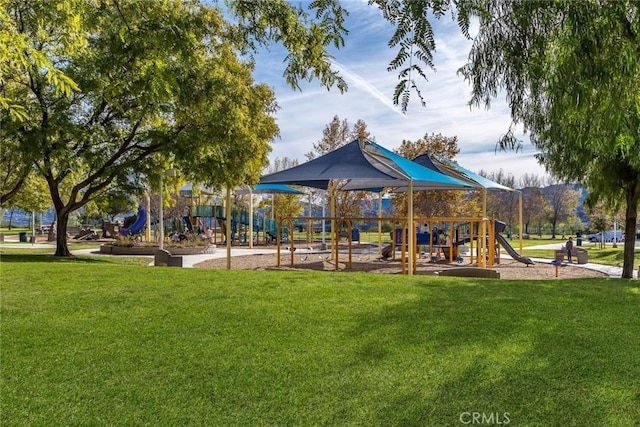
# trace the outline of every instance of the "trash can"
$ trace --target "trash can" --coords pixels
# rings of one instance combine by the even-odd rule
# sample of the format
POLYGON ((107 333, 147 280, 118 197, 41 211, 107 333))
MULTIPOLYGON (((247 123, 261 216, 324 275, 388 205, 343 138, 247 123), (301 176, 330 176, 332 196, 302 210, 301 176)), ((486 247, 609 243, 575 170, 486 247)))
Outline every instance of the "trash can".
POLYGON ((576 245, 578 246, 582 246, 582 238, 577 238, 576 241, 576 245))
POLYGON ((19 242, 27 242, 27 233, 25 232, 20 232, 19 235, 19 242))
POLYGON ((360 241, 359 229, 352 229, 351 232, 351 241, 360 241))

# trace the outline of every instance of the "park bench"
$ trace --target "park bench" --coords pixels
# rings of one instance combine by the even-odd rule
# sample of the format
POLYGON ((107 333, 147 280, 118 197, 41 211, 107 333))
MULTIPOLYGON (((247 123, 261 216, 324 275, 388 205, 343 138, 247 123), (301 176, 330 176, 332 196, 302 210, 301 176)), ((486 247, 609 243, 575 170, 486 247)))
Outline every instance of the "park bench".
POLYGON ((178 255, 173 255, 168 251, 163 249, 159 249, 155 251, 154 260, 154 266, 183 267, 183 257, 178 255))
MULTIPOLYGON (((572 254, 578 264, 586 264, 588 261, 588 254, 587 250, 581 248, 573 247, 572 254)), ((554 259, 560 261, 564 261, 568 254, 568 253, 565 247, 560 248, 562 249, 555 250, 554 259)))

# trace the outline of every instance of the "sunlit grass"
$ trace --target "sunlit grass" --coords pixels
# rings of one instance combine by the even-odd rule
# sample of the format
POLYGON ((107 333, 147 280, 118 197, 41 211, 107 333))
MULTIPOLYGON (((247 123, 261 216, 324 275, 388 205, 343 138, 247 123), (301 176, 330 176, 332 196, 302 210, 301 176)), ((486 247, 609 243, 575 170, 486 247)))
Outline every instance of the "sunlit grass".
POLYGON ((508 413, 512 426, 633 426, 640 417, 640 365, 636 362, 640 349, 640 294, 637 281, 602 279, 516 281, 324 272, 237 271, 157 268, 111 264, 113 257, 80 257, 65 260, 43 255, 4 254, 0 266, 2 281, 2 425, 420 425, 459 425, 463 412, 508 413))

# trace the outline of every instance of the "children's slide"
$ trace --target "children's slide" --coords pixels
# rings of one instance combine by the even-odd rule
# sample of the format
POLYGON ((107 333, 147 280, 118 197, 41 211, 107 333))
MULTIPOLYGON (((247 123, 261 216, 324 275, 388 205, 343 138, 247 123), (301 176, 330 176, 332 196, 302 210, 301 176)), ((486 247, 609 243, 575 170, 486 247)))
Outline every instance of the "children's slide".
POLYGON ((139 233, 145 229, 146 224, 147 214, 145 210, 139 207, 137 217, 135 221, 132 225, 127 228, 119 228, 119 234, 125 236, 134 235, 139 233))
POLYGON ((500 233, 495 233, 496 239, 505 249, 510 256, 515 260, 519 262, 523 263, 527 265, 533 265, 536 263, 528 257, 522 256, 516 252, 516 251, 509 243, 500 233))
POLYGON ((187 229, 190 233, 194 233, 194 229, 192 224, 190 216, 184 216, 183 219, 185 225, 187 229))

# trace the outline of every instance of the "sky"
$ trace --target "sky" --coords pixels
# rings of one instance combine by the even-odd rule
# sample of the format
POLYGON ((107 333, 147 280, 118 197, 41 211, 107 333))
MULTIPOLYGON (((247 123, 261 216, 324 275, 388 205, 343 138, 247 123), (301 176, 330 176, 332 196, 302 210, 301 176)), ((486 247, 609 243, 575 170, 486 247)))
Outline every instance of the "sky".
POLYGON ((427 134, 440 133, 448 137, 457 136, 460 152, 455 160, 462 166, 473 171, 497 172, 502 170, 518 179, 525 173, 542 176, 546 173, 533 156, 537 153, 525 134, 516 134, 523 142, 523 149, 518 152, 497 150, 496 141, 508 130, 510 122, 509 110, 503 97, 493 101, 489 109, 468 106, 471 86, 455 71, 465 64, 471 43, 462 34, 450 14, 432 22, 436 33, 435 71, 422 67, 430 81, 418 80, 427 105, 422 107, 416 94, 412 93, 408 113, 403 114, 399 106, 394 106, 392 100, 397 79, 397 71, 388 72, 386 68, 397 52, 397 48, 389 48, 387 44, 393 29, 376 8, 360 0, 344 0, 343 5, 351 13, 345 24, 350 33, 345 37, 345 46, 339 50, 331 49, 334 69, 339 71, 350 87, 343 95, 335 88, 328 91, 317 81, 301 82, 302 91, 293 90, 286 83, 283 76, 285 51, 276 45, 256 56, 255 81, 270 85, 275 92, 279 108, 276 117, 281 136, 273 142, 270 160, 286 157, 305 163, 305 156, 322 137, 322 132, 336 115, 342 120, 346 119, 351 127, 361 118, 376 142, 391 150, 398 148, 403 140, 415 141, 427 134))

